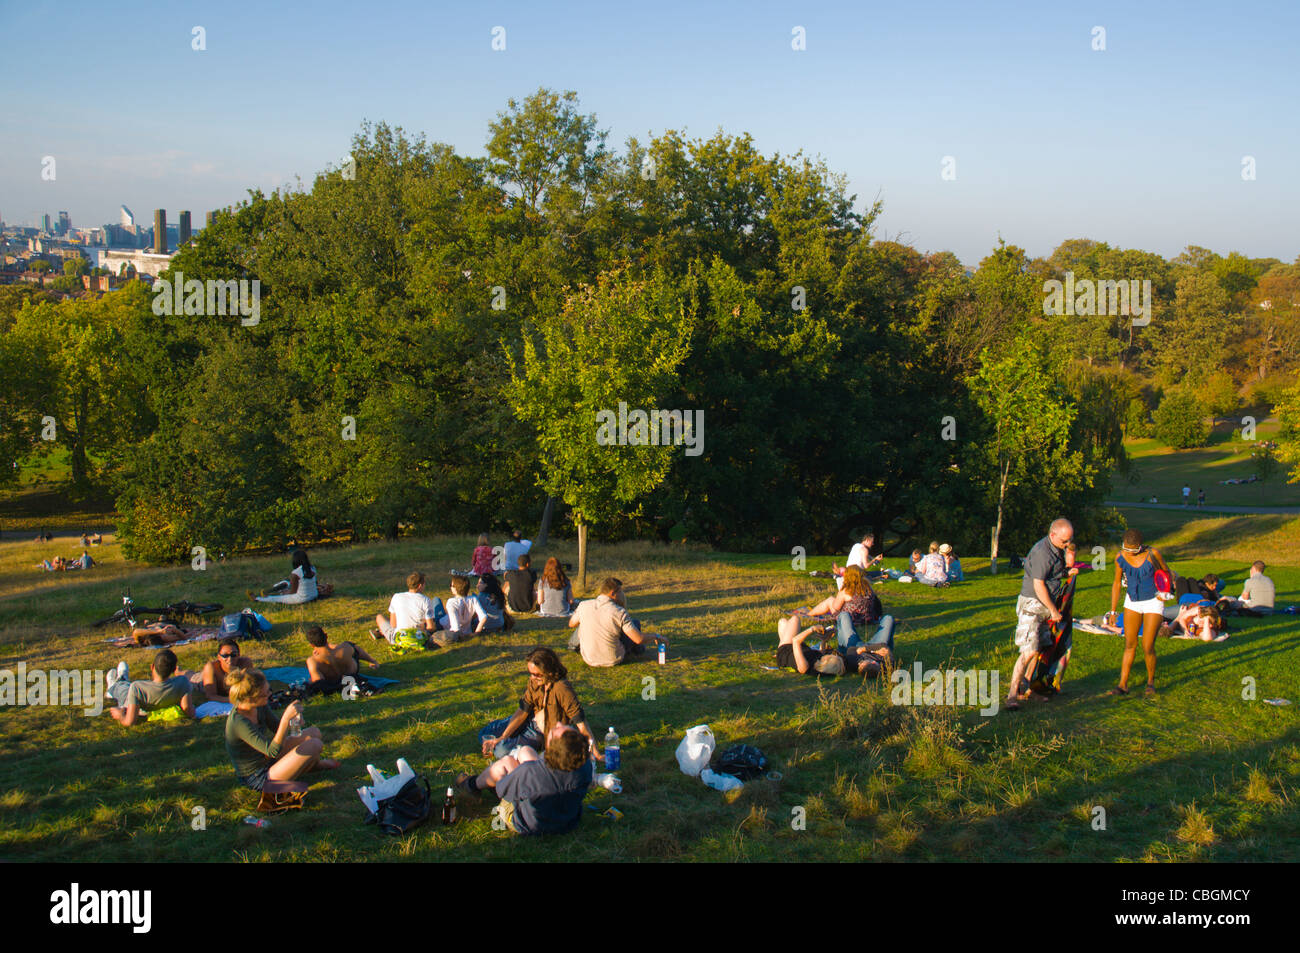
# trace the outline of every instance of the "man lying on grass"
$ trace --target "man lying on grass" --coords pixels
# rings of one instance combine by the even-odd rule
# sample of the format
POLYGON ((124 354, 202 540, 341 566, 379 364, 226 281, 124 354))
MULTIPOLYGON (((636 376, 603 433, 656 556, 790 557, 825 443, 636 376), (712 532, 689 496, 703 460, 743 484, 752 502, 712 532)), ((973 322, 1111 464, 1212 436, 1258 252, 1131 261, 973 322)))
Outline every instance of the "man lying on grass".
POLYGON ((583 799, 593 779, 593 768, 588 756, 589 741, 572 726, 560 723, 555 725, 547 736, 545 754, 541 756, 530 746, 519 747, 513 754, 495 762, 476 777, 461 773, 457 779, 457 787, 465 795, 478 795, 483 788, 493 788, 501 800, 500 815, 508 830, 525 835, 565 833, 577 826, 581 819, 583 799))
POLYGON ((128 681, 128 668, 125 660, 113 671, 107 673, 107 693, 117 704, 109 710, 110 715, 126 728, 138 723, 140 712, 153 712, 178 706, 189 718, 195 718, 195 705, 191 695, 197 688, 191 680, 191 673, 177 670, 177 656, 169 648, 157 653, 151 665, 151 676, 149 680, 128 681))
POLYGON ((801 674, 823 675, 859 674, 868 678, 876 678, 893 664, 893 645, 892 628, 881 627, 869 642, 863 643, 855 633, 840 647, 827 647, 817 650, 806 647, 804 642, 811 634, 825 631, 828 627, 817 625, 800 630, 798 614, 778 620, 778 632, 777 665, 783 668, 792 668, 801 674))
POLYGON ((313 648, 305 663, 309 676, 308 693, 339 691, 342 687, 342 679, 348 676, 358 675, 360 661, 365 661, 376 669, 380 664, 354 643, 347 641, 336 644, 330 643, 323 629, 319 626, 314 626, 306 632, 306 639, 313 648))

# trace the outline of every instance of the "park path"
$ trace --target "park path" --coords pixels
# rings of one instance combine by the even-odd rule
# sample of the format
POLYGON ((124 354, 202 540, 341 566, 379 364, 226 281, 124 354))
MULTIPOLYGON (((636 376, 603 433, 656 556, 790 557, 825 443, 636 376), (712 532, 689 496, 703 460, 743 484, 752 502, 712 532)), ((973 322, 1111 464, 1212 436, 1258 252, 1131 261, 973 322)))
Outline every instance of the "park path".
POLYGON ((1106 505, 1124 508, 1135 508, 1195 512, 1208 515, 1215 514, 1285 515, 1300 514, 1300 506, 1282 507, 1234 506, 1210 505, 1199 507, 1194 505, 1129 502, 1106 500, 1106 505))

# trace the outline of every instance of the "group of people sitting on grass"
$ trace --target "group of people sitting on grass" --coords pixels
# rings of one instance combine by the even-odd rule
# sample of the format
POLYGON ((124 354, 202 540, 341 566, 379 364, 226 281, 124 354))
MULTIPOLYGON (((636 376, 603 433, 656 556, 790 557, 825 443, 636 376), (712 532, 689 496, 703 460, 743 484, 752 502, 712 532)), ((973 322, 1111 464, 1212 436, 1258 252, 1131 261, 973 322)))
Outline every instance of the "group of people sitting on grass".
POLYGON ((86 569, 90 569, 96 564, 92 557, 84 549, 80 556, 75 558, 65 558, 57 555, 51 559, 45 559, 35 567, 44 571, 66 571, 86 569))
POLYGON ((847 568, 855 566, 863 570, 869 580, 878 581, 889 579, 907 582, 913 581, 932 587, 946 587, 952 583, 965 580, 960 560, 950 543, 930 542, 927 554, 918 549, 912 551, 907 570, 885 569, 874 570, 870 567, 883 560, 883 552, 872 555, 875 539, 874 533, 867 532, 851 549, 843 569, 833 562, 831 570, 839 582, 847 568))
POLYGON ((844 569, 840 587, 836 594, 803 612, 797 612, 778 622, 777 665, 784 668, 792 668, 801 674, 826 675, 856 674, 873 678, 890 669, 894 659, 894 617, 886 615, 865 571, 859 565, 849 565, 844 569), (820 646, 814 650, 806 641, 815 634, 819 636, 820 646))

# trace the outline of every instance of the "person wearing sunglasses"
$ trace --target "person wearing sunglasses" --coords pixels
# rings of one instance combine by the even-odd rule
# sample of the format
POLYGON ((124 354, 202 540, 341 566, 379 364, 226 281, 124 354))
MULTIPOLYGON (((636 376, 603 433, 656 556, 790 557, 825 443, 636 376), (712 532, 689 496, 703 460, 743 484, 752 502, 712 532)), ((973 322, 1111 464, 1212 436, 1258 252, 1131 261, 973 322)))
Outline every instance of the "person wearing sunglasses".
POLYGON ((483 755, 502 759, 520 747, 544 748, 551 731, 558 724, 572 726, 588 741, 594 758, 604 760, 587 723, 584 710, 567 678, 567 670, 553 650, 545 647, 537 647, 526 656, 528 683, 514 715, 488 723, 479 733, 483 755))
POLYGON ((252 660, 241 655, 238 643, 232 638, 226 638, 219 643, 217 657, 207 662, 202 671, 202 686, 204 694, 209 701, 228 702, 229 689, 227 683, 227 676, 236 669, 250 670, 254 667, 252 660))

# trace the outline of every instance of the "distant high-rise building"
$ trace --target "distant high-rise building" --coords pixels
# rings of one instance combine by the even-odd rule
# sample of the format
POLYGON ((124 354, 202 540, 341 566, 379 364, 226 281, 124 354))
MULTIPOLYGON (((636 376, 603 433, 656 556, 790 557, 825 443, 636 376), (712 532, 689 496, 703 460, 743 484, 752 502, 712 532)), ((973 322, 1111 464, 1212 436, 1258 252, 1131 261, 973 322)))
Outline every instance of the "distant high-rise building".
POLYGON ((215 211, 208 211, 206 217, 206 225, 210 226, 216 223, 218 213, 215 211))
POLYGON ((135 225, 135 221, 133 213, 123 204, 120 208, 120 224, 125 227, 135 225))
POLYGON ((44 214, 42 218, 42 231, 47 234, 49 234, 53 232, 50 214, 44 214))
POLYGON ((181 210, 179 221, 178 247, 187 244, 191 238, 191 212, 188 210, 181 210))
POLYGON ((71 229, 71 223, 70 214, 66 211, 61 211, 58 213, 59 219, 58 230, 58 234, 66 236, 71 229))
POLYGON ((156 209, 154 215, 154 254, 168 254, 168 249, 166 215, 165 209, 156 209))

